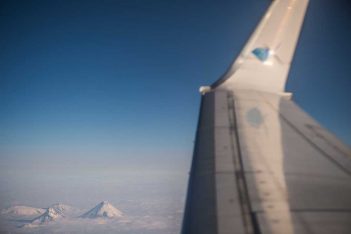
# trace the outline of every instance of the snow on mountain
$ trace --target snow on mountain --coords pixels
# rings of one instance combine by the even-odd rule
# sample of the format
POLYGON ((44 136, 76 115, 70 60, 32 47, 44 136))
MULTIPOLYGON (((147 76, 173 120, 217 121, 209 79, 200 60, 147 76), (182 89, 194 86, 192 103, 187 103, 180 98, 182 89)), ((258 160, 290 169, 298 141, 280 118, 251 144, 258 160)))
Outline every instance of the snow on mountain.
POLYGON ((64 217, 62 214, 53 208, 48 208, 46 212, 43 214, 32 220, 32 224, 39 224, 46 223, 52 221, 53 221, 59 218, 64 217))
POLYGON ((32 218, 42 214, 45 212, 45 209, 40 208, 36 208, 27 206, 14 206, 9 208, 1 210, 1 215, 13 218, 32 218))
MULTIPOLYGON (((45 228, 49 226, 45 225, 51 223, 50 228, 53 225, 59 226, 68 224, 75 225, 81 225, 89 223, 92 225, 97 222, 99 224, 116 221, 120 222, 124 219, 122 216, 122 212, 106 201, 103 201, 87 212, 82 215, 81 210, 71 206, 60 203, 55 204, 45 209, 29 207, 27 206, 16 206, 1 210, 1 214, 0 221, 5 223, 10 229, 13 228, 45 228), (84 220, 80 218, 97 219, 95 220, 84 220), (109 218, 111 219, 104 219, 109 218)), ((1 227, 3 223, 0 223, 1 227)))
POLYGON ((59 203, 55 203, 57 204, 54 204, 47 208, 50 209, 48 208, 53 208, 56 212, 61 214, 63 216, 70 216, 77 211, 77 209, 71 206, 65 204, 59 203))
POLYGON ((95 207, 79 217, 86 218, 118 218, 122 217, 122 212, 113 206, 113 205, 106 201, 104 201, 95 206, 95 207))
POLYGON ((72 214, 76 209, 70 206, 64 204, 58 203, 47 208, 45 212, 41 215, 33 219, 31 223, 34 224, 41 224, 56 220, 62 218, 73 215, 72 214))

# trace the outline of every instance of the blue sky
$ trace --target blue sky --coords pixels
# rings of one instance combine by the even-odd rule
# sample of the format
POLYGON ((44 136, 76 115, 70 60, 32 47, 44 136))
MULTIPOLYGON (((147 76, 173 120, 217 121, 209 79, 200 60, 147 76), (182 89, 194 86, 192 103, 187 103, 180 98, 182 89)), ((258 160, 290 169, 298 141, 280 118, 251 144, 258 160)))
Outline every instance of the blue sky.
MULTIPOLYGON (((213 83, 226 69, 240 51, 270 2, 261 0, 239 1, 167 1, 163 0, 105 1, 12 1, 0 2, 0 156, 1 168, 11 171, 21 170, 24 177, 34 172, 45 174, 55 168, 95 165, 97 171, 113 165, 120 169, 125 168, 159 170, 187 171, 190 162, 200 101, 199 86, 213 83)), ((350 67, 351 42, 351 7, 348 1, 311 0, 307 15, 290 75, 287 89, 292 92, 297 103, 345 142, 351 145, 351 91, 350 67)))

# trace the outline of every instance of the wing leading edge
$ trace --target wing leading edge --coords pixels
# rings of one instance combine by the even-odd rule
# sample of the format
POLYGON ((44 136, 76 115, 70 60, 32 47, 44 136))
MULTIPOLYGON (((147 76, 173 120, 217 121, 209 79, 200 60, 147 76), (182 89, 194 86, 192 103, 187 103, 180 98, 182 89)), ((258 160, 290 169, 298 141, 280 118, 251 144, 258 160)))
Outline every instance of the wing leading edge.
POLYGON ((343 144, 333 135, 329 133, 296 105, 284 91, 286 79, 307 4, 305 0, 280 0, 274 1, 241 54, 224 76, 203 93, 197 131, 182 230, 182 234, 193 233, 219 233, 223 234, 236 233, 277 233, 281 234, 300 233, 351 233, 351 150, 343 144), (280 45, 272 55, 270 51, 276 45, 280 45), (295 25, 286 30, 289 25, 295 25), (265 64, 268 60, 273 63, 265 64), (278 59, 272 56, 277 55, 278 59))

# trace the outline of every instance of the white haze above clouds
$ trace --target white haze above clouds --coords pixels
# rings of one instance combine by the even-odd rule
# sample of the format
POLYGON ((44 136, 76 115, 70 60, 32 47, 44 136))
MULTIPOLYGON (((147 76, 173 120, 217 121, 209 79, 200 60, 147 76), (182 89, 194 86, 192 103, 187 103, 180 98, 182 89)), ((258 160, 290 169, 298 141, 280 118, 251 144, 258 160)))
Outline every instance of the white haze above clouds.
MULTIPOLYGON (((124 213, 128 222, 115 222, 108 219, 103 225, 92 221, 87 227, 83 220, 63 220, 33 229, 17 229, 16 232, 33 233, 46 233, 49 227, 53 233, 62 231, 63 226, 79 233, 82 227, 87 228, 93 233, 98 231, 100 233, 113 233, 117 230, 121 233, 140 233, 141 229, 145 233, 178 233, 180 228, 186 190, 188 171, 187 161, 182 165, 171 157, 166 155, 163 160, 160 155, 152 157, 150 163, 141 156, 119 161, 110 156, 103 156, 82 160, 66 157, 61 158, 55 157, 48 158, 42 157, 31 157, 30 160, 24 158, 20 161, 10 160, 0 165, 0 208, 3 209, 15 205, 25 205, 35 207, 44 208, 56 203, 64 203, 86 211, 101 201, 108 200, 124 213), (161 160, 154 160, 158 156, 161 160)), ((83 233, 89 231, 84 229, 83 233)))

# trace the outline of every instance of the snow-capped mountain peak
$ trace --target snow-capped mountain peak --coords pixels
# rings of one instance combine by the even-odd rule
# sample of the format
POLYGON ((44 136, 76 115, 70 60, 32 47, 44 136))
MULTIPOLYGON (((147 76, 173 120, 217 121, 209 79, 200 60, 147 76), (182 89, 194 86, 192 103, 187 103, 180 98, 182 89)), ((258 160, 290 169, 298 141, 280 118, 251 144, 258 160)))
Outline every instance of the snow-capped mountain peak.
POLYGON ((92 209, 85 213, 86 214, 81 215, 82 218, 117 218, 122 217, 122 212, 116 208, 110 203, 107 201, 102 201, 92 209))
POLYGON ((53 209, 58 213, 62 214, 63 216, 68 212, 72 211, 73 208, 74 210, 74 208, 68 205, 66 205, 61 203, 58 203, 54 204, 49 207, 48 208, 48 209, 52 208, 53 209))
POLYGON ((55 220, 56 219, 62 217, 64 217, 64 215, 60 212, 55 209, 50 207, 51 208, 48 208, 46 212, 42 215, 33 220, 33 222, 35 222, 39 221, 39 223, 44 223, 55 220))
POLYGON ((54 207, 49 207, 44 214, 43 214, 32 220, 32 223, 35 224, 40 224, 49 222, 55 220, 59 218, 64 217, 64 215, 62 211, 58 209, 52 208, 54 207))
POLYGON ((52 205, 46 209, 45 213, 44 213, 41 215, 32 220, 31 224, 40 224, 45 223, 56 220, 60 218, 63 218, 67 216, 67 214, 71 213, 74 208, 68 205, 62 204, 63 203, 59 203, 52 205))

